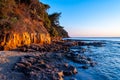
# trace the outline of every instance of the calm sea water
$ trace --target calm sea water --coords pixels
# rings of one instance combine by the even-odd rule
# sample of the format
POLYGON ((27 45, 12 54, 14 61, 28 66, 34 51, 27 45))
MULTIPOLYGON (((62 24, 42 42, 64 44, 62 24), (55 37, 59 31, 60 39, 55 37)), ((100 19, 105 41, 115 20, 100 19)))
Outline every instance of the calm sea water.
MULTIPOLYGON (((88 69, 83 69, 79 68, 80 64, 72 62, 69 63, 72 64, 76 66, 78 70, 78 74, 76 75, 71 76, 75 78, 78 80, 120 80, 120 38, 72 38, 70 39, 77 40, 81 40, 86 42, 97 41, 103 42, 107 44, 103 44, 105 45, 101 47, 97 47, 91 46, 89 48, 85 46, 82 46, 88 50, 89 51, 85 52, 85 55, 90 57, 95 61, 98 63, 95 67, 91 67, 88 69)), ((71 77, 67 78, 66 79, 66 80, 70 78, 71 77)))

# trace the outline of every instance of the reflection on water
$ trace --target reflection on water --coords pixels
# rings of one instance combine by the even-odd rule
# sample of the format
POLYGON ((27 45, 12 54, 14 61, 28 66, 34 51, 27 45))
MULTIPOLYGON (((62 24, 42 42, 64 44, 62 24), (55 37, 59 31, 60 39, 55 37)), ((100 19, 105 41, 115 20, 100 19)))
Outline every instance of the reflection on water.
MULTIPOLYGON (((118 40, 118 37, 116 42, 116 39, 110 39, 112 40, 108 39, 110 40, 106 39, 108 40, 97 39, 97 42, 98 40, 100 41, 104 41, 106 44, 104 46, 100 47, 96 47, 92 46, 88 47, 84 46, 83 47, 87 49, 87 52, 85 52, 86 55, 90 57, 95 61, 98 63, 95 67, 91 67, 88 69, 83 69, 79 68, 80 65, 80 64, 72 62, 69 63, 76 65, 74 66, 79 67, 77 68, 78 70, 78 74, 76 75, 71 76, 74 77, 78 80, 120 80, 120 37, 118 40)), ((70 77, 64 79, 66 79, 66 80, 70 77)), ((95 42, 96 40, 96 39, 94 40, 95 42)))

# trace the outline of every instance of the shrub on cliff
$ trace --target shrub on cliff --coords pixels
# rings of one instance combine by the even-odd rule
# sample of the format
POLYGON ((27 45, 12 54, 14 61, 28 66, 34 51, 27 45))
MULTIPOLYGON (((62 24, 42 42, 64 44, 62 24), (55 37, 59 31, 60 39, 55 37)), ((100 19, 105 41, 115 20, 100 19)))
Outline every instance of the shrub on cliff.
POLYGON ((62 26, 60 26, 59 20, 61 13, 52 13, 54 14, 50 14, 49 17, 51 24, 51 28, 49 32, 50 33, 52 37, 68 37, 68 33, 66 32, 62 26))

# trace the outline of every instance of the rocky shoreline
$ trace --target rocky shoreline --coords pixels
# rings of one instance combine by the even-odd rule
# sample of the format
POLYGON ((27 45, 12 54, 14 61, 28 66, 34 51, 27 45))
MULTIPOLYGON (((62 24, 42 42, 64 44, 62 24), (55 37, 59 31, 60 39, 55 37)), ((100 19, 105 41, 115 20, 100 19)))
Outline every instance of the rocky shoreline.
MULTIPOLYGON (((90 46, 102 46, 102 43, 86 43, 79 41, 69 41, 65 40, 67 41, 60 41, 54 42, 51 44, 41 45, 41 46, 36 44, 32 44, 29 46, 23 46, 16 49, 15 51, 19 52, 18 53, 22 51, 22 52, 27 53, 27 54, 20 56, 18 60, 13 64, 12 63, 13 67, 11 67, 11 72, 14 71, 12 72, 22 73, 24 76, 25 77, 24 80, 64 80, 64 77, 67 76, 76 75, 74 74, 78 73, 78 72, 76 67, 68 63, 68 62, 72 61, 80 64, 84 64, 79 68, 86 69, 88 69, 90 67, 94 67, 97 63, 90 58, 86 56, 85 56, 84 52, 87 50, 81 47, 81 46, 85 45, 90 46), (71 50, 76 48, 80 48, 79 49, 78 51, 71 50)), ((14 79, 7 79, 6 77, 6 80, 16 80, 14 79)), ((72 79, 70 80, 74 80, 76 79, 72 79)))

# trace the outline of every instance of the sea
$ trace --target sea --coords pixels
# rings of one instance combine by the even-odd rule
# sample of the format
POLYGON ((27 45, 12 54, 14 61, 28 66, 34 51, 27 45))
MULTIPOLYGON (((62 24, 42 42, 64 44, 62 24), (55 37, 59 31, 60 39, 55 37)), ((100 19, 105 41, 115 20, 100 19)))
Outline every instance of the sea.
POLYGON ((81 46, 83 47, 87 49, 87 50, 84 54, 89 57, 96 62, 97 62, 97 65, 93 66, 95 67, 90 67, 87 69, 83 69, 78 67, 82 64, 76 63, 71 61, 70 64, 74 65, 77 69, 78 70, 78 74, 68 77, 65 78, 65 80, 71 80, 69 79, 80 80, 120 80, 120 37, 78 37, 76 38, 65 38, 63 39, 68 39, 76 41, 81 41, 89 43, 92 42, 100 42, 104 43, 104 45, 100 47, 92 46, 86 47, 88 46, 81 46))

